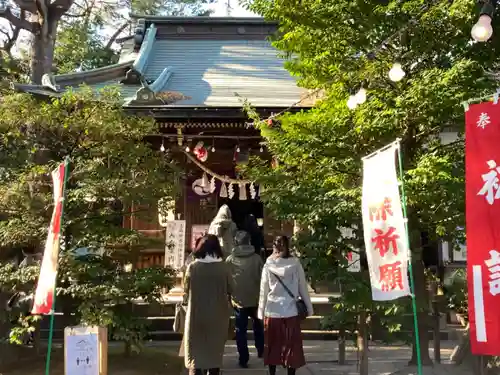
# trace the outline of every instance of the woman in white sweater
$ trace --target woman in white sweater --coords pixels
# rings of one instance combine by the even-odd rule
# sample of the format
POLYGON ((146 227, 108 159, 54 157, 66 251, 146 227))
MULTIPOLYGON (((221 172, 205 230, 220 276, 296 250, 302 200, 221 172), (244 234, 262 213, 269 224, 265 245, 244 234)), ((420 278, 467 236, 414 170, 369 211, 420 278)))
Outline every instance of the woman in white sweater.
POLYGON ((273 243, 273 253, 267 260, 262 273, 258 317, 264 320, 265 339, 264 362, 269 368, 270 375, 276 375, 276 366, 285 366, 288 370, 288 375, 295 375, 296 369, 305 365, 305 359, 303 349, 301 329, 301 321, 297 307, 297 299, 302 299, 307 309, 307 315, 311 316, 313 311, 303 267, 298 259, 290 254, 288 236, 278 236, 273 243))

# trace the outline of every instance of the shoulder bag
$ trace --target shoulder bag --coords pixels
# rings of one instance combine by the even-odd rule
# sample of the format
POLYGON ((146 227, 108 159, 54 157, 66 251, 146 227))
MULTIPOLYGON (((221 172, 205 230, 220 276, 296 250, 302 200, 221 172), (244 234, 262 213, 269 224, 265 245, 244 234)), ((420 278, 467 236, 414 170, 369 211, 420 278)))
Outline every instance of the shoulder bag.
POLYGON ((278 281, 283 287, 289 296, 295 301, 299 318, 302 320, 306 319, 308 315, 308 310, 306 305, 304 301, 299 297, 294 296, 294 295, 279 276, 272 272, 271 272, 276 278, 278 281))
POLYGON ((184 333, 185 326, 186 312, 186 308, 182 303, 178 303, 176 306, 175 311, 175 316, 173 326, 173 331, 176 333, 184 333))

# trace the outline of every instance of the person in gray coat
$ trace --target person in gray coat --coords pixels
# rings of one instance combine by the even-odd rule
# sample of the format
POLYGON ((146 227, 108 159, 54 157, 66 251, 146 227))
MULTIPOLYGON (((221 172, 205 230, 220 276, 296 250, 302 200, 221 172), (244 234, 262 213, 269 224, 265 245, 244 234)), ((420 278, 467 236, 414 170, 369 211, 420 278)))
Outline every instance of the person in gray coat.
POLYGON ((217 236, 225 258, 230 254, 234 246, 234 237, 236 233, 237 229, 236 224, 232 221, 232 217, 230 209, 227 205, 222 205, 219 210, 209 227, 208 233, 217 236))
POLYGON ((235 312, 235 326, 236 340, 239 357, 239 366, 246 369, 249 359, 249 353, 247 339, 248 318, 252 318, 255 344, 259 358, 262 357, 264 349, 264 330, 262 321, 257 316, 257 311, 259 299, 260 282, 263 266, 263 259, 255 252, 255 248, 251 244, 251 237, 249 233, 244 231, 237 231, 235 238, 235 246, 226 261, 230 266, 233 282, 232 304, 235 312))

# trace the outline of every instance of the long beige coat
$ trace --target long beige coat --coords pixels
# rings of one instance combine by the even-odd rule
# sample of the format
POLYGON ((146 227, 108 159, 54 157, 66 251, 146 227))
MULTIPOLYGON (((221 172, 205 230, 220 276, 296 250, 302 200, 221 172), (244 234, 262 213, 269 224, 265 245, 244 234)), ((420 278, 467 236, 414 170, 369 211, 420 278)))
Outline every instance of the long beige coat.
POLYGON ((186 315, 184 342, 185 367, 201 369, 221 368, 222 366, 225 344, 228 336, 230 313, 229 297, 232 289, 232 281, 228 266, 225 262, 204 263, 200 261, 195 261, 188 266, 184 283, 185 295, 188 305, 186 315))

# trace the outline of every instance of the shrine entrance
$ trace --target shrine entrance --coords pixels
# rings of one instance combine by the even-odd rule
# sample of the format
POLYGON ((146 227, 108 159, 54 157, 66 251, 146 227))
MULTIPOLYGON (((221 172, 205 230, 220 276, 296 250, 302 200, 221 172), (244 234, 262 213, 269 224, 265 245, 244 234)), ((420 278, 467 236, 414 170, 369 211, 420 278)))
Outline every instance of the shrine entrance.
POLYGON ((231 209, 232 219, 236 224, 241 231, 244 227, 244 221, 249 215, 253 215, 257 220, 259 226, 262 231, 263 227, 264 217, 264 212, 263 203, 259 200, 245 200, 243 201, 235 199, 221 198, 219 196, 218 203, 218 209, 225 204, 231 209))

